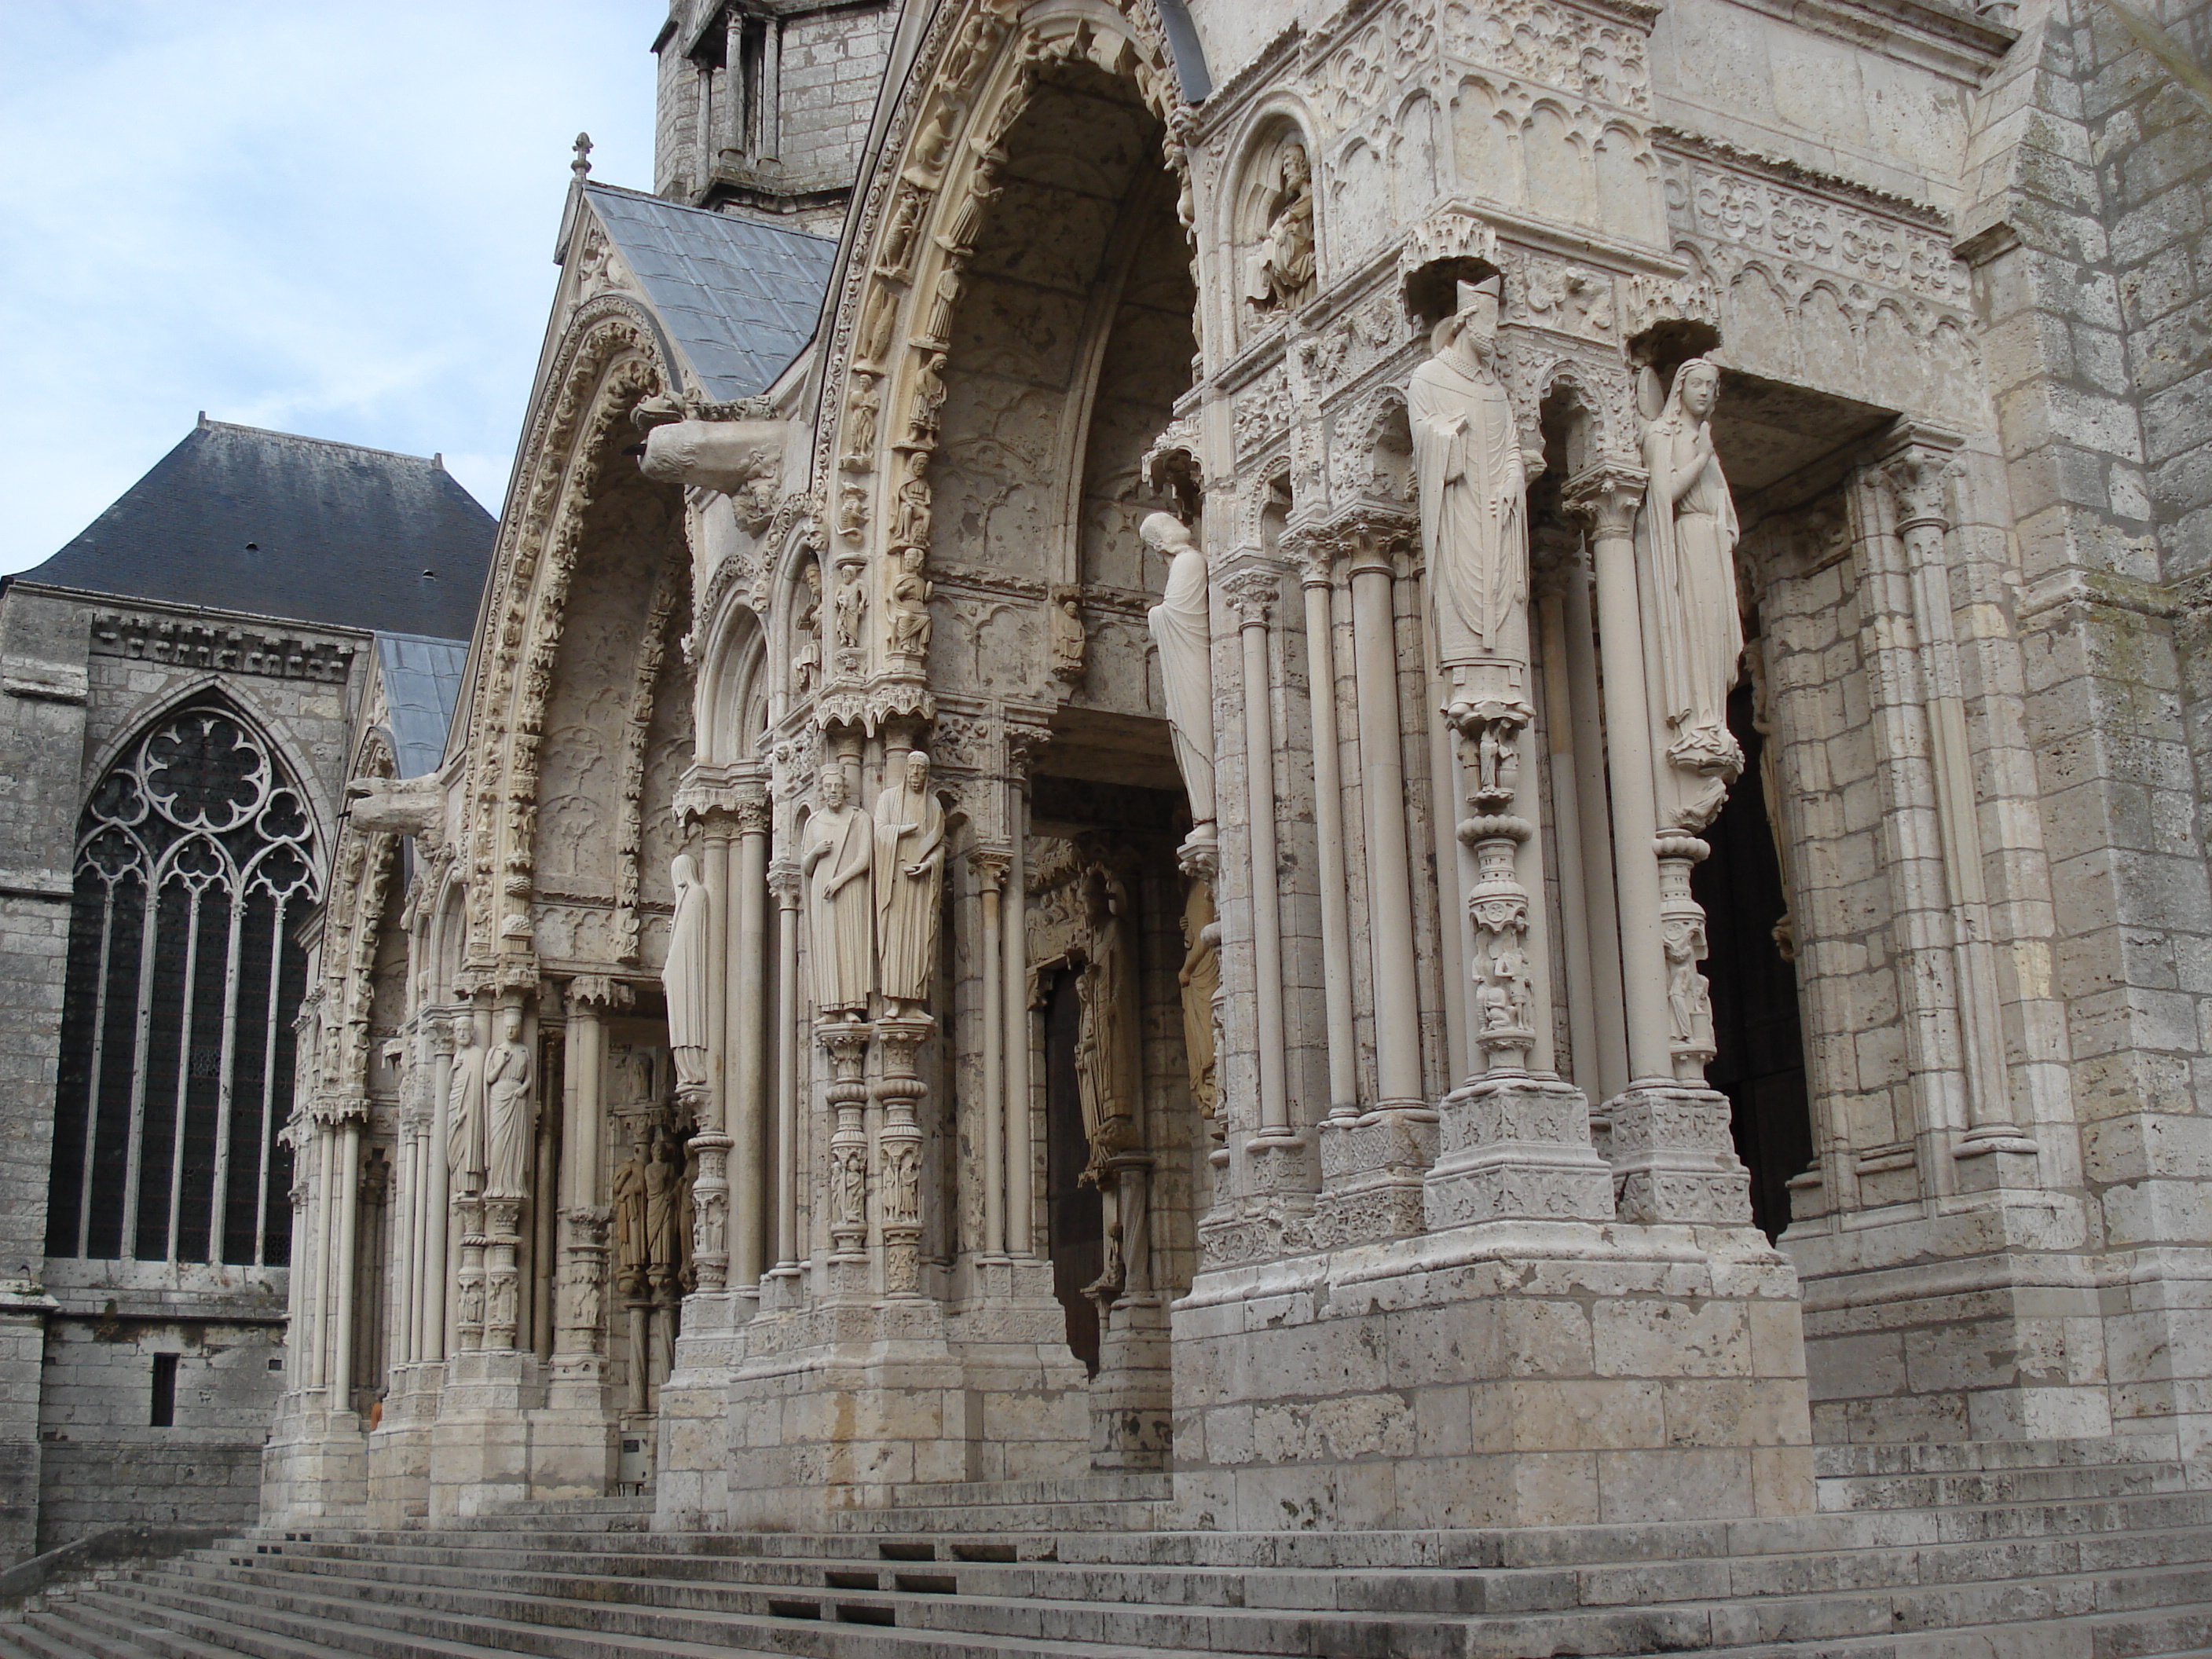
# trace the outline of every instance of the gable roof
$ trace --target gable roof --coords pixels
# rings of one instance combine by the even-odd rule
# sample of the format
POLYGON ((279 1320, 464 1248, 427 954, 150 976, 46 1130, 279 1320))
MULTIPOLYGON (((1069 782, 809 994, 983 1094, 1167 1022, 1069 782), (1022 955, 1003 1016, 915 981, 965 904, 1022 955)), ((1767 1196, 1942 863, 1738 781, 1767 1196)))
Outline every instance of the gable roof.
POLYGON ((43 564, 23 573, 24 579, 82 590, 317 623, 452 638, 471 633, 495 538, 495 521, 436 460, 206 420, 80 534, 43 564))
POLYGON ((442 760, 453 713, 458 705, 469 647, 467 641, 380 631, 375 640, 390 737, 400 779, 416 777, 434 770, 442 760))
POLYGON ((660 324, 705 388, 718 399, 732 400, 763 393, 805 348, 816 331, 837 245, 830 240, 729 214, 684 206, 633 191, 586 182, 582 191, 616 248, 643 287, 660 324))

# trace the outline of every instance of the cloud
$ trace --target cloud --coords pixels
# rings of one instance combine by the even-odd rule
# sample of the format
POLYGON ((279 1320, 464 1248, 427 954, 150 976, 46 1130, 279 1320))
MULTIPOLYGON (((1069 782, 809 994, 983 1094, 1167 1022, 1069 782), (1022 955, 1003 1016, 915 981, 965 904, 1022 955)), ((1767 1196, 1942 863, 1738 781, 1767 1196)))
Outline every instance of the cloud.
POLYGON ((36 564, 69 540, 188 432, 197 414, 415 453, 445 453, 454 475, 496 512, 544 327, 570 142, 580 128, 594 136, 594 177, 649 189, 654 71, 649 45, 666 11, 663 0, 507 0, 312 7, 258 0, 202 5, 12 0, 0 9, 0 572, 36 564))

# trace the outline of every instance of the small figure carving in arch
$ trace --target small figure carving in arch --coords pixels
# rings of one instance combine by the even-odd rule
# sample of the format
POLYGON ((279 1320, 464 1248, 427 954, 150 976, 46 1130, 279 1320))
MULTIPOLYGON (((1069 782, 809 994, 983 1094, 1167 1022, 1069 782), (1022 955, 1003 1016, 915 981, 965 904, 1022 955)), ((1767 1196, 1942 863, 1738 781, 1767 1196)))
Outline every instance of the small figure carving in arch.
POLYGON ((1237 240, 1249 247, 1245 262, 1245 298, 1261 319, 1292 308, 1311 295, 1318 270, 1315 198, 1310 157, 1302 137, 1294 128, 1286 127, 1256 150, 1248 175, 1254 182, 1246 197, 1247 234, 1237 240))

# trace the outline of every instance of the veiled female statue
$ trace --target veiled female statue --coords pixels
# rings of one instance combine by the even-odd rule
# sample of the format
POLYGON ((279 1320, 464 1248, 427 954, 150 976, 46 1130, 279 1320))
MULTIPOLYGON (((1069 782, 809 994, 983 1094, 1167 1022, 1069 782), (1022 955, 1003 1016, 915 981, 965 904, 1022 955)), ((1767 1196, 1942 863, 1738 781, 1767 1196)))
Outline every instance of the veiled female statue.
POLYGON ((1492 367, 1499 298, 1494 280, 1479 286, 1460 285, 1460 308, 1431 331, 1432 356, 1416 368, 1410 382, 1408 404, 1436 656, 1449 681, 1448 713, 1461 729, 1500 722, 1515 728, 1532 716, 1527 696, 1528 559, 1524 474, 1517 428, 1507 392, 1492 367))
POLYGON ((501 1038, 486 1056, 483 1073, 486 1103, 486 1192, 495 1196, 519 1197, 526 1195, 526 1178, 535 1123, 532 1101, 533 1061, 523 1036, 523 1011, 511 1006, 503 1011, 501 1038))
POLYGON ((676 897, 669 945, 661 976, 665 992, 669 1038, 680 1085, 696 1088, 706 1084, 712 987, 709 975, 708 898, 693 859, 681 853, 672 860, 671 877, 676 897))
POLYGON ((1731 495, 1713 444, 1710 422, 1717 402, 1719 372, 1716 364, 1698 357, 1679 366, 1662 412, 1646 429, 1642 453, 1649 479, 1635 528, 1638 562, 1658 623, 1662 716, 1671 735, 1668 759, 1685 770, 1730 781, 1742 772, 1743 753, 1726 722, 1727 700, 1736 679, 1744 642, 1733 566, 1738 526, 1731 495))
POLYGON ((456 1192, 464 1193, 478 1191, 484 1170, 483 1118, 484 1106, 484 1052, 477 1043, 476 1016, 465 1012, 453 1019, 453 1056, 447 1097, 447 1164, 456 1192))
POLYGON ((823 1018, 864 1018, 873 983, 873 908, 870 875, 872 866, 872 822, 868 813, 849 804, 849 787, 842 764, 833 760, 824 767, 817 785, 817 803, 807 821, 800 870, 807 883, 811 969, 817 1014, 823 1018))
POLYGON ((906 754, 900 780, 882 792, 875 816, 874 890, 879 949, 880 988, 892 1016, 926 1009, 936 962, 945 833, 944 811, 929 788, 929 757, 919 750, 906 754))
POLYGON ((1193 842, 1212 841, 1215 817, 1213 703, 1207 562, 1188 527, 1170 513, 1154 513, 1143 520, 1139 533, 1146 544, 1169 556, 1170 566, 1163 601, 1148 611, 1148 623, 1157 647, 1175 756, 1186 787, 1194 822, 1193 842))

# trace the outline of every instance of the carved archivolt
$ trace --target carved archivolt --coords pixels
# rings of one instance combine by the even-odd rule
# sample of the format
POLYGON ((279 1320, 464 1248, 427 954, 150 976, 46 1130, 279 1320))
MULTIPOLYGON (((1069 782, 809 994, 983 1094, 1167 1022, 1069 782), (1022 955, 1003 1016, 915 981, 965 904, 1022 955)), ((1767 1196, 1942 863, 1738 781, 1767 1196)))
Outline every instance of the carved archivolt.
POLYGON ((500 977, 534 985, 529 915, 538 742, 562 625, 565 597, 587 510, 602 471, 629 437, 629 413, 643 398, 667 392, 672 370, 659 360, 653 331, 628 301, 607 295, 580 307, 525 443, 520 507, 504 521, 486 613, 489 620, 471 693, 462 831, 469 870, 468 965, 480 975, 507 958, 500 977))
POLYGON ((641 883, 640 860, 647 750, 668 633, 674 611, 684 597, 685 565, 680 555, 665 560, 654 588, 639 641, 628 704, 628 720, 623 744, 622 801, 616 842, 616 912, 613 928, 617 960, 635 963, 639 954, 638 904, 641 883))
POLYGON ((1188 176, 1179 132, 1188 125, 1158 21, 1143 0, 1127 0, 1110 21, 1095 9, 1033 16, 1017 26, 1012 0, 946 6, 919 55, 924 69, 893 121, 886 159, 867 190, 856 247, 829 337, 833 375, 816 452, 816 480, 834 502, 835 562, 825 582, 829 626, 823 649, 821 718, 869 720, 930 710, 926 696, 892 686, 921 684, 922 666, 913 609, 930 544, 929 461, 937 446, 948 336, 970 253, 998 188, 1005 137, 1029 105, 1039 74, 1054 64, 1084 62, 1133 81, 1145 106, 1169 128, 1165 160, 1179 176, 1188 176), (885 557, 890 547, 916 551, 885 557))

